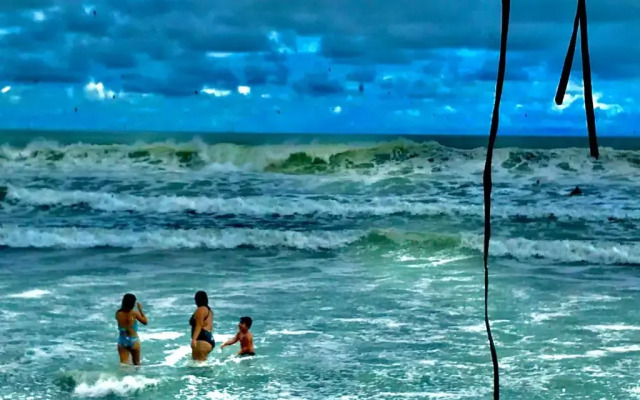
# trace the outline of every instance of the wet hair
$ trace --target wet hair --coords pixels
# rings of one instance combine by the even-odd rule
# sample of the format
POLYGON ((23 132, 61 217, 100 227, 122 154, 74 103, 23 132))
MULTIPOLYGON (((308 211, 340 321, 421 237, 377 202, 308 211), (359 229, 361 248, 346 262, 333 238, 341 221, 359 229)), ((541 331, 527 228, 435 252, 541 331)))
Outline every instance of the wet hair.
POLYGON ((121 307, 119 311, 127 312, 132 311, 136 304, 136 296, 130 293, 126 293, 123 297, 121 307))
POLYGON ((195 302, 198 308, 199 307, 204 307, 202 306, 209 308, 208 301, 208 297, 205 291, 197 291, 195 295, 195 302))
POLYGON ((244 316, 242 317, 241 317, 239 322, 247 327, 247 329, 250 329, 252 325, 252 318, 248 316, 244 316))

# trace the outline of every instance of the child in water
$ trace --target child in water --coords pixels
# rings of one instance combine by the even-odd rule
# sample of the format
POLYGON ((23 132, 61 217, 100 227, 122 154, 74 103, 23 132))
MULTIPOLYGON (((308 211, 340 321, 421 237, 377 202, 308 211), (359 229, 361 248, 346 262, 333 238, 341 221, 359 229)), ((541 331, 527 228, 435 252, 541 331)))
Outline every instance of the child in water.
POLYGON ((238 326, 238 331, 234 337, 226 342, 221 346, 221 349, 234 344, 240 341, 241 348, 237 355, 246 356, 255 356, 253 341, 253 335, 249 330, 252 324, 252 320, 249 316, 245 316, 241 317, 238 326))

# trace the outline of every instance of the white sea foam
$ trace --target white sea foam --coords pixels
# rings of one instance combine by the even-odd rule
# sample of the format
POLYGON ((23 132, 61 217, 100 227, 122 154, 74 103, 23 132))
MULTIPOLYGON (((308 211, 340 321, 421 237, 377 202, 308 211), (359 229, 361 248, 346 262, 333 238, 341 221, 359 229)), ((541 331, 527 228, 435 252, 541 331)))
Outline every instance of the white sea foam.
POLYGON ((269 330, 265 333, 268 335, 281 336, 296 336, 303 335, 320 334, 320 332, 309 330, 288 330, 284 329, 286 330, 269 330))
MULTIPOLYGON (((506 256, 518 259, 526 259, 539 258, 561 262, 587 262, 591 264, 640 264, 640 243, 627 243, 568 240, 533 240, 522 238, 494 238, 490 245, 490 255, 495 256, 506 256)), ((463 235, 462 246, 473 250, 482 251, 483 245, 481 235, 463 235)))
POLYGON ((216 343, 221 344, 234 337, 236 335, 234 334, 223 334, 215 333, 214 332, 213 337, 216 343))
POLYGON ((140 375, 136 376, 125 376, 120 379, 116 377, 107 375, 101 375, 97 381, 89 383, 83 382, 79 383, 74 389, 73 393, 75 396, 92 398, 97 397, 103 397, 111 395, 122 396, 129 396, 159 384, 159 380, 145 377, 140 375))
POLYGON ((188 344, 177 348, 173 350, 166 352, 169 354, 165 359, 161 365, 170 366, 174 366, 181 360, 191 353, 191 348, 188 344))
POLYGON ((156 332, 142 331, 138 333, 141 340, 147 341, 166 341, 175 340, 184 336, 185 336, 185 333, 170 331, 162 331, 156 332))
POLYGON ((569 316, 569 314, 565 312, 560 311, 558 312, 535 312, 531 314, 531 320, 535 323, 542 323, 550 320, 555 319, 561 318, 569 316))
POLYGON ((207 393, 205 396, 206 399, 215 400, 235 400, 239 398, 238 396, 232 395, 224 391, 221 391, 215 390, 207 393))
POLYGON ((557 361, 569 359, 573 359, 582 358, 586 357, 586 355, 576 354, 544 354, 540 356, 541 359, 546 360, 557 361))
POLYGON ((624 324, 622 322, 621 324, 601 325, 596 325, 586 326, 585 329, 595 332, 601 332, 624 331, 640 331, 640 326, 624 324))
MULTIPOLYGON (((482 174, 485 149, 460 150, 443 146, 433 142, 420 143, 404 140, 389 142, 378 142, 342 144, 286 144, 250 146, 227 143, 207 144, 197 140, 181 143, 168 142, 99 145, 81 143, 62 145, 52 141, 37 140, 21 148, 5 145, 0 146, 0 165, 17 169, 34 168, 54 168, 66 170, 82 169, 149 169, 174 170, 183 168, 264 170, 287 171, 305 171, 319 159, 326 163, 318 171, 328 168, 332 171, 358 173, 365 176, 374 170, 382 174, 395 173, 409 169, 416 173, 428 175, 435 174, 453 175, 467 180, 476 178, 482 174), (285 162, 292 154, 305 155, 289 163, 285 162), (347 165, 359 165, 365 168, 352 169, 347 165)), ((494 151, 495 174, 499 177, 538 177, 543 181, 565 177, 575 180, 591 180, 598 177, 624 179, 637 173, 637 151, 619 150, 601 147, 599 160, 594 162, 582 148, 567 148, 546 150, 513 148, 499 148, 494 151)))
POLYGON ((175 303, 179 300, 178 297, 170 296, 169 297, 165 297, 153 299, 153 305, 154 309, 158 310, 167 309, 171 309, 175 308, 175 303))
POLYGON ((74 191, 61 191, 49 189, 30 189, 10 187, 6 199, 37 206, 49 205, 71 206, 81 204, 85 204, 94 209, 108 212, 123 211, 132 211, 156 213, 170 213, 192 211, 199 213, 234 214, 258 216, 267 215, 302 215, 315 214, 338 215, 386 215, 402 213, 416 215, 436 215, 450 213, 471 213, 479 216, 480 207, 451 203, 428 203, 417 201, 410 201, 396 196, 388 197, 362 198, 359 202, 349 198, 323 199, 264 196, 235 197, 231 198, 198 196, 194 197, 167 195, 146 197, 117 193, 74 191))
POLYGON ((629 345, 627 346, 614 346, 605 348, 605 350, 614 353, 625 353, 636 352, 640 352, 640 345, 629 345))
POLYGON ((606 356, 607 352, 603 350, 589 350, 591 351, 587 351, 586 355, 589 357, 599 358, 600 357, 606 356))
MULTIPOLYGON (((350 216, 373 215, 382 216, 398 214, 429 216, 448 215, 478 217, 483 216, 483 206, 479 203, 469 203, 467 199, 457 199, 451 198, 436 203, 432 202, 435 193, 426 193, 422 196, 352 197, 337 197, 326 199, 319 199, 302 196, 293 198, 268 195, 229 198, 221 197, 161 195, 157 196, 140 196, 122 193, 98 192, 24 188, 9 186, 6 199, 27 205, 38 206, 48 205, 69 206, 83 204, 93 209, 108 212, 135 211, 145 213, 176 213, 188 211, 200 213, 248 215, 252 216, 279 215, 331 215, 350 216)), ((500 204, 500 198, 495 201, 496 206, 492 213, 495 217, 508 218, 521 217, 544 219, 552 215, 556 218, 568 218, 591 221, 603 221, 610 217, 620 219, 640 219, 640 211, 630 203, 624 203, 611 207, 609 203, 595 204, 582 199, 567 198, 563 199, 543 199, 531 206, 521 205, 500 204)))
POLYGON ((31 299, 36 299, 51 294, 51 292, 47 290, 35 289, 34 289, 23 292, 9 295, 8 297, 12 298, 31 299))
POLYGON ((461 398, 461 396, 457 394, 450 393, 444 392, 428 392, 425 391, 421 392, 383 392, 379 394, 384 398, 388 397, 391 398, 395 398, 399 397, 406 398, 416 398, 439 399, 454 399, 461 398))
POLYGON ((459 329, 465 332, 475 333, 484 332, 485 332, 486 327, 485 327, 484 323, 479 323, 479 324, 467 326, 461 326, 459 329))
POLYGON ((329 231, 306 232, 292 231, 274 231, 255 229, 228 229, 222 230, 204 229, 182 230, 158 230, 143 232, 94 228, 83 229, 77 228, 57 228, 43 229, 16 227, 0 227, 0 245, 18 248, 32 247, 37 248, 80 248, 103 247, 170 249, 192 248, 231 249, 246 246, 262 248, 273 247, 287 247, 306 250, 332 249, 346 246, 361 237, 361 233, 350 231, 333 232, 329 231))
MULTIPOLYGON (((482 235, 441 236, 430 234, 415 234, 384 230, 361 231, 355 230, 329 231, 292 231, 234 228, 222 229, 199 229, 181 230, 157 229, 150 231, 116 230, 100 228, 39 228, 4 226, 0 228, 0 246, 19 248, 82 248, 103 247, 157 249, 230 249, 242 247, 268 248, 281 247, 312 251, 344 248, 363 240, 362 245, 367 245, 366 240, 371 237, 377 240, 384 236, 391 245, 400 245, 405 243, 409 246, 422 243, 429 245, 460 247, 481 252, 483 247, 482 235)), ((624 243, 599 241, 557 240, 535 240, 514 237, 510 238, 493 238, 490 247, 491 256, 510 257, 521 260, 540 259, 564 263, 587 262, 593 264, 640 264, 640 243, 624 243)), ((18 294, 26 298, 37 298, 50 293, 38 289, 18 294)), ((446 260, 461 260, 468 256, 455 256, 446 260)), ((436 263, 441 258, 433 258, 436 263)))
POLYGON ((36 362, 42 362, 49 359, 70 359, 78 356, 81 354, 89 352, 87 348, 79 345, 72 341, 65 340, 61 340, 60 343, 50 344, 43 346, 35 346, 26 351, 26 356, 27 358, 36 362))

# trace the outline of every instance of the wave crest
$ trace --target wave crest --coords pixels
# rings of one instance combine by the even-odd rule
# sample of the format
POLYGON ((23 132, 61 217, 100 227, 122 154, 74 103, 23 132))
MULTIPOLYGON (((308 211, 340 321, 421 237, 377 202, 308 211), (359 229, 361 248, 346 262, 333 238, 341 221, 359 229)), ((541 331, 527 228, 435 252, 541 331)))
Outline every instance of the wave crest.
MULTIPOLYGON (((308 144, 302 145, 288 144, 251 146, 228 143, 207 144, 197 140, 181 143, 169 142, 101 145, 80 143, 64 145, 49 141, 35 141, 20 149, 7 145, 0 146, 0 166, 29 167, 84 168, 128 168, 139 167, 155 169, 180 169, 227 168, 290 174, 318 174, 343 172, 372 173, 382 171, 397 173, 418 173, 422 174, 445 173, 463 177, 476 176, 482 173, 485 149, 462 150, 443 146, 435 142, 418 143, 407 140, 377 143, 339 144, 308 144)), ((598 162, 590 159, 584 149, 570 148, 546 150, 502 148, 495 150, 496 165, 503 172, 520 175, 535 174, 549 176, 563 174, 575 177, 583 173, 623 178, 640 167, 640 151, 603 148, 598 162)))
MULTIPOLYGON (((492 239, 490 247, 490 255, 494 257, 509 257, 521 260, 542 259, 562 263, 586 263, 596 265, 600 264, 611 265, 640 265, 640 243, 621 243, 601 241, 555 240, 534 240, 523 238, 509 238, 507 239, 492 239)), ((483 251, 483 237, 479 235, 465 235, 462 239, 462 246, 479 252, 483 251)))
MULTIPOLYGON (((0 246, 15 248, 90 248, 99 247, 163 249, 207 249, 211 250, 245 248, 287 248, 306 251, 356 250, 395 252, 399 250, 406 254, 414 253, 453 252, 479 255, 482 251, 483 235, 454 235, 425 232, 406 232, 390 229, 377 229, 365 231, 348 230, 336 231, 285 231, 235 228, 220 230, 211 229, 136 231, 93 228, 48 228, 0 227, 0 246)), ((600 241, 552 240, 535 240, 524 238, 496 238, 491 241, 490 253, 491 257, 508 257, 520 260, 533 260, 538 259, 561 263, 579 263, 617 265, 640 265, 640 243, 619 243, 600 241)))
POLYGON ((20 227, 1 227, 0 232, 0 246, 15 248, 86 248, 103 247, 126 248, 171 249, 231 249, 247 247, 258 248, 285 247, 302 250, 323 250, 341 248, 357 240, 362 235, 354 231, 320 231, 316 232, 278 231, 255 229, 243 229, 237 228, 220 230, 208 229, 136 231, 95 228, 51 228, 43 229, 20 227))
POLYGON ((72 393, 76 396, 87 398, 92 398, 110 396, 130 396, 140 392, 151 387, 155 387, 159 384, 159 380, 140 376, 125 376, 121 378, 105 374, 101 374, 96 381, 88 382, 78 382, 72 393))
MULTIPOLYGON (((385 196, 381 197, 339 196, 318 198, 313 196, 284 197, 261 195, 257 196, 235 197, 182 196, 174 195, 140 196, 122 193, 75 191, 65 191, 49 189, 38 189, 0 186, 0 200, 8 204, 40 208, 45 211, 51 207, 73 207, 88 208, 104 212, 134 212, 154 214, 179 213, 222 215, 238 215, 259 217, 270 216, 338 216, 343 217, 404 215, 433 217, 444 216, 483 218, 483 205, 470 203, 468 199, 442 199, 433 203, 436 194, 425 193, 418 197, 385 196)), ((594 203, 589 198, 566 198, 542 201, 530 206, 521 205, 501 204, 500 199, 496 200, 497 207, 492 211, 495 217, 520 221, 561 219, 589 221, 624 220, 640 220, 640 213, 631 202, 620 203, 614 208, 605 203, 594 203)))

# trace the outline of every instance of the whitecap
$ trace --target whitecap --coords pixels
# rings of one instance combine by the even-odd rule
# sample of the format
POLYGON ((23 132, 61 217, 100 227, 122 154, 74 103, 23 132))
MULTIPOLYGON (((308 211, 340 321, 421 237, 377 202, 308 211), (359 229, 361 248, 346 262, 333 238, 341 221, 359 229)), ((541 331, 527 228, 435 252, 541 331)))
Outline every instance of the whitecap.
POLYGON ((83 382, 78 384, 73 391, 74 395, 82 397, 103 397, 111 395, 122 396, 128 396, 141 391, 149 387, 157 386, 160 380, 156 379, 147 378, 143 376, 125 376, 120 379, 113 376, 102 375, 96 382, 90 383, 83 382))
POLYGON ((595 332, 600 332, 623 331, 640 331, 640 326, 624 324, 613 324, 609 325, 594 325, 583 327, 586 329, 595 332))
POLYGON ((544 354, 539 357, 544 360, 551 360, 555 361, 569 359, 583 358, 587 356, 583 355, 577 354, 544 354))
POLYGON ((537 323, 541 323, 549 320, 566 317, 570 315, 564 312, 535 312, 531 314, 531 316, 532 322, 537 323))
POLYGON ((161 364, 165 366, 174 366, 182 359, 191 353, 191 345, 184 345, 186 346, 181 346, 175 349, 165 352, 169 354, 161 364))
MULTIPOLYGON (((601 241, 559 240, 534 240, 516 237, 514 238, 494 238, 490 245, 490 252, 491 256, 511 257, 522 260, 541 258, 561 262, 586 262, 594 264, 605 264, 609 265, 624 264, 640 264, 640 244, 636 242, 625 243, 601 241)), ((466 234, 462 238, 462 247, 479 251, 483 251, 483 236, 466 234)))
POLYGON ((162 331, 156 332, 142 331, 138 333, 141 340, 147 341, 160 341, 175 340, 186 335, 184 333, 172 331, 162 331))
POLYGON ((40 298, 51 293, 50 291, 46 290, 37 289, 33 289, 27 291, 10 295, 6 296, 12 298, 33 299, 40 298))
POLYGON ((309 330, 288 330, 284 329, 286 330, 270 330, 265 333, 268 335, 289 335, 296 336, 301 335, 320 334, 320 332, 309 330))
POLYGON ((465 332, 476 333, 484 332, 486 329, 484 322, 479 324, 467 326, 463 326, 459 327, 459 329, 465 332))
POLYGON ((607 347, 606 350, 613 353, 620 353, 639 352, 640 350, 640 345, 629 345, 627 346, 621 346, 607 347))
MULTIPOLYGON (((170 230, 137 231, 95 228, 52 228, 42 229, 23 227, 6 227, 0 227, 0 245, 16 248, 81 248, 104 247, 129 248, 178 249, 188 248, 231 249, 246 246, 261 248, 278 247, 285 247, 303 250, 337 249, 349 245, 362 237, 364 233, 359 231, 341 231, 337 232, 323 231, 302 232, 298 231, 283 231, 239 228, 219 230, 214 229, 170 230)), ((39 291, 33 293, 39 295, 45 294, 39 291)))

